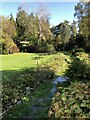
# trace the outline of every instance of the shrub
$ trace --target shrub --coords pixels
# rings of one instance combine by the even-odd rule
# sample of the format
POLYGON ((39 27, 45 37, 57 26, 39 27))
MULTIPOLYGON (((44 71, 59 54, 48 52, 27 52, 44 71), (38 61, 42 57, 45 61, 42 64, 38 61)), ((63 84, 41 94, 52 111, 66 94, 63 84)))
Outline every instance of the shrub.
POLYGON ((19 52, 19 48, 15 45, 11 46, 11 47, 9 51, 11 53, 15 53, 19 52))
POLYGON ((47 52, 52 53, 56 50, 55 49, 53 45, 48 44, 47 47, 47 52))
POLYGON ((80 57, 81 58, 87 58, 88 56, 89 55, 84 52, 76 52, 75 55, 80 57))
POLYGON ((86 63, 86 61, 84 60, 80 60, 81 59, 77 58, 75 59, 74 59, 66 73, 66 77, 67 75, 72 81, 74 77, 77 81, 77 79, 80 80, 87 79, 85 80, 89 79, 90 73, 90 69, 86 63))
POLYGON ((90 82, 86 84, 84 83, 76 83, 72 84, 68 87, 65 88, 59 87, 59 92, 56 93, 54 98, 52 100, 52 105, 51 105, 48 113, 49 117, 56 118, 76 118, 74 117, 81 118, 89 118, 90 116, 90 103, 88 98, 89 96, 89 90, 90 82))
POLYGON ((84 49, 83 48, 79 48, 74 51, 76 52, 84 52, 84 49))
POLYGON ((34 53, 38 53, 39 46, 37 45, 31 45, 27 47, 27 52, 34 53))

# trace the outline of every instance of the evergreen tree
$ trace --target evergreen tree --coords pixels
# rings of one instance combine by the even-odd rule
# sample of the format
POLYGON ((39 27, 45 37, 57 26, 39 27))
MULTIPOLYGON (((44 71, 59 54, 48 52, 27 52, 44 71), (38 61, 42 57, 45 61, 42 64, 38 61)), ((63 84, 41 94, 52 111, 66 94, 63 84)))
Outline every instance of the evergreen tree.
POLYGON ((90 50, 90 46, 89 48, 90 44, 90 1, 88 2, 79 2, 75 7, 75 14, 74 14, 77 18, 78 20, 79 34, 83 36, 84 38, 84 45, 85 43, 84 48, 90 50))

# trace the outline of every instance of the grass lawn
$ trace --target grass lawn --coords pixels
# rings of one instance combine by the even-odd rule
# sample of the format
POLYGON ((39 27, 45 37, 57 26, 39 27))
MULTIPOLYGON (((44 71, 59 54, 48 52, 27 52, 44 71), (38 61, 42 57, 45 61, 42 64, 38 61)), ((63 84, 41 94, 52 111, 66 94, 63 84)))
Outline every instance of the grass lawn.
POLYGON ((52 97, 50 92, 52 88, 52 80, 55 77, 50 77, 50 75, 52 76, 52 72, 54 72, 53 75, 57 76, 58 75, 62 75, 68 67, 68 63, 70 60, 70 56, 68 55, 64 55, 63 53, 59 53, 51 55, 42 55, 39 61, 39 65, 38 69, 36 69, 37 65, 36 58, 37 56, 38 58, 39 54, 31 53, 15 53, 17 54, 5 55, 1 55, 0 57, 2 57, 2 69, 0 68, 1 71, 3 71, 3 80, 2 82, 5 87, 3 89, 4 103, 5 107, 9 101, 14 102, 17 98, 18 100, 18 94, 20 94, 21 99, 28 98, 29 101, 27 103, 26 101, 23 103, 18 105, 14 105, 17 107, 12 107, 12 111, 11 109, 6 115, 6 120, 7 120, 7 117, 11 117, 9 118, 16 117, 26 117, 26 118, 31 116, 40 117, 48 117, 48 110, 51 103, 51 98, 49 97, 52 97), (26 86, 30 86, 30 84, 31 84, 33 88, 34 86, 38 81, 42 83, 38 85, 30 95, 26 96, 23 92, 25 92, 26 86), (34 67, 34 69, 32 69, 30 68, 34 67), (36 110, 36 111, 31 110, 33 109, 36 110), (29 69, 25 69, 25 68, 29 68, 29 69), (32 113, 32 111, 34 112, 36 113, 32 113), (10 100, 13 99, 13 101, 10 100), (41 82, 44 81, 43 83, 41 82), (47 68, 48 66, 48 70, 47 68), (20 92, 21 90, 22 92, 20 92), (45 102, 45 106, 44 104, 45 102), (38 111, 37 109, 38 107, 38 111), (21 71, 22 70, 24 71, 21 71))
MULTIPOLYGON (((3 70, 1 71, 6 70, 18 70, 27 68, 36 67, 37 65, 37 58, 35 58, 39 56, 39 54, 33 53, 13 53, 15 54, 5 55, 0 55, 0 60, 2 60, 2 65, 0 65, 0 70, 3 70)), ((52 56, 53 55, 48 55, 46 56, 42 56, 39 61, 39 64, 46 63, 52 56)))
MULTIPOLYGON (((3 87, 3 94, 4 100, 3 100, 5 108, 10 102, 13 103, 19 98, 22 100, 21 104, 17 104, 15 103, 8 112, 7 111, 3 119, 4 120, 9 120, 13 118, 34 118, 32 117, 41 118, 48 117, 48 111, 51 104, 53 95, 51 94, 51 90, 53 87, 52 80, 56 78, 54 77, 65 75, 66 72, 68 68, 72 61, 72 56, 64 54, 65 53, 59 53, 51 55, 43 55, 39 60, 39 66, 37 67, 36 57, 40 56, 38 55, 40 54, 30 53, 15 53, 17 54, 5 55, 1 55, 0 57, 2 57, 2 64, 3 68, 2 70, 3 76, 3 80, 2 82, 5 87, 3 87), (26 90, 26 88, 27 86, 35 89, 28 94, 24 93, 26 90), (39 81, 39 84, 34 88, 34 84, 35 86, 39 81), (25 68, 29 68, 30 69, 25 69, 25 68), (33 66, 33 70, 32 68, 33 66), (52 75, 53 73, 53 77, 52 75)), ((88 59, 87 57, 87 63, 89 66, 90 61, 89 57, 88 59)), ((86 58, 81 56, 80 56, 81 59, 86 58)), ((1 71, 1 67, 0 69, 1 71)))

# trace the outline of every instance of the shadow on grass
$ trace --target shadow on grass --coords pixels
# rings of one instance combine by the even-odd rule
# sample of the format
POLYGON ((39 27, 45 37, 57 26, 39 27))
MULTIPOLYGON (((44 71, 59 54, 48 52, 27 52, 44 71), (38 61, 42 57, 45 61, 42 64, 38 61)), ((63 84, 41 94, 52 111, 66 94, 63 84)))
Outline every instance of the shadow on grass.
POLYGON ((31 68, 23 70, 18 71, 16 70, 11 70, 7 71, 9 70, 2 71, 2 86, 3 84, 2 91, 2 100, 3 108, 3 112, 6 111, 7 111, 11 108, 12 108, 13 105, 22 103, 23 101, 25 102, 29 101, 29 99, 31 92, 35 90, 38 86, 42 84, 46 81, 51 81, 54 77, 55 75, 53 71, 52 71, 47 67, 40 67, 36 68, 31 68))

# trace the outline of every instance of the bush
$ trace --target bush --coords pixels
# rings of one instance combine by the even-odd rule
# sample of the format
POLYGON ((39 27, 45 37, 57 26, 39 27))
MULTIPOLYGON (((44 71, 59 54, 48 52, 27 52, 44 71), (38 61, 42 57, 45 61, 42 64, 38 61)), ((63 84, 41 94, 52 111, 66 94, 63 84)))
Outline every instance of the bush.
POLYGON ((84 79, 88 80, 90 76, 90 69, 86 63, 86 61, 84 60, 80 60, 79 58, 75 58, 77 59, 74 59, 66 73, 66 77, 67 75, 72 81, 74 77, 76 81, 77 80, 84 80, 82 79, 86 80, 84 79))
POLYGON ((39 51, 38 52, 39 46, 37 45, 31 45, 27 47, 27 52, 34 53, 38 53, 39 51))
POLYGON ((88 91, 90 84, 90 82, 86 84, 84 83, 76 83, 72 84, 68 87, 65 88, 59 87, 59 92, 56 93, 54 98, 52 100, 52 105, 51 105, 48 113, 49 117, 54 118, 74 118, 75 120, 75 116, 77 118, 89 118, 90 116, 90 103, 88 97, 89 93, 89 89, 88 91))
POLYGON ((41 45, 32 46, 28 47, 28 51, 30 52, 43 53, 53 53, 55 50, 54 46, 49 44, 43 43, 39 44, 41 45))
POLYGON ((40 46, 39 44, 38 47, 38 52, 41 53, 47 52, 47 44, 45 42, 41 42, 40 46))
POLYGON ((74 51, 76 52, 84 52, 84 49, 83 48, 79 48, 74 51))
POLYGON ((15 45, 17 44, 14 44, 14 43, 10 45, 6 45, 4 42, 1 46, 1 51, 0 52, 3 54, 10 54, 19 52, 19 48, 15 45))
POLYGON ((76 44, 80 49, 82 47, 83 48, 85 44, 85 39, 83 35, 79 34, 77 34, 76 37, 76 44))
POLYGON ((11 46, 11 47, 9 51, 11 53, 15 53, 19 52, 19 48, 15 45, 11 46))
POLYGON ((88 56, 89 55, 84 52, 77 52, 76 51, 75 56, 77 56, 81 58, 87 58, 88 56))
POLYGON ((53 53, 55 50, 54 46, 49 44, 47 46, 47 52, 49 53, 53 53))

